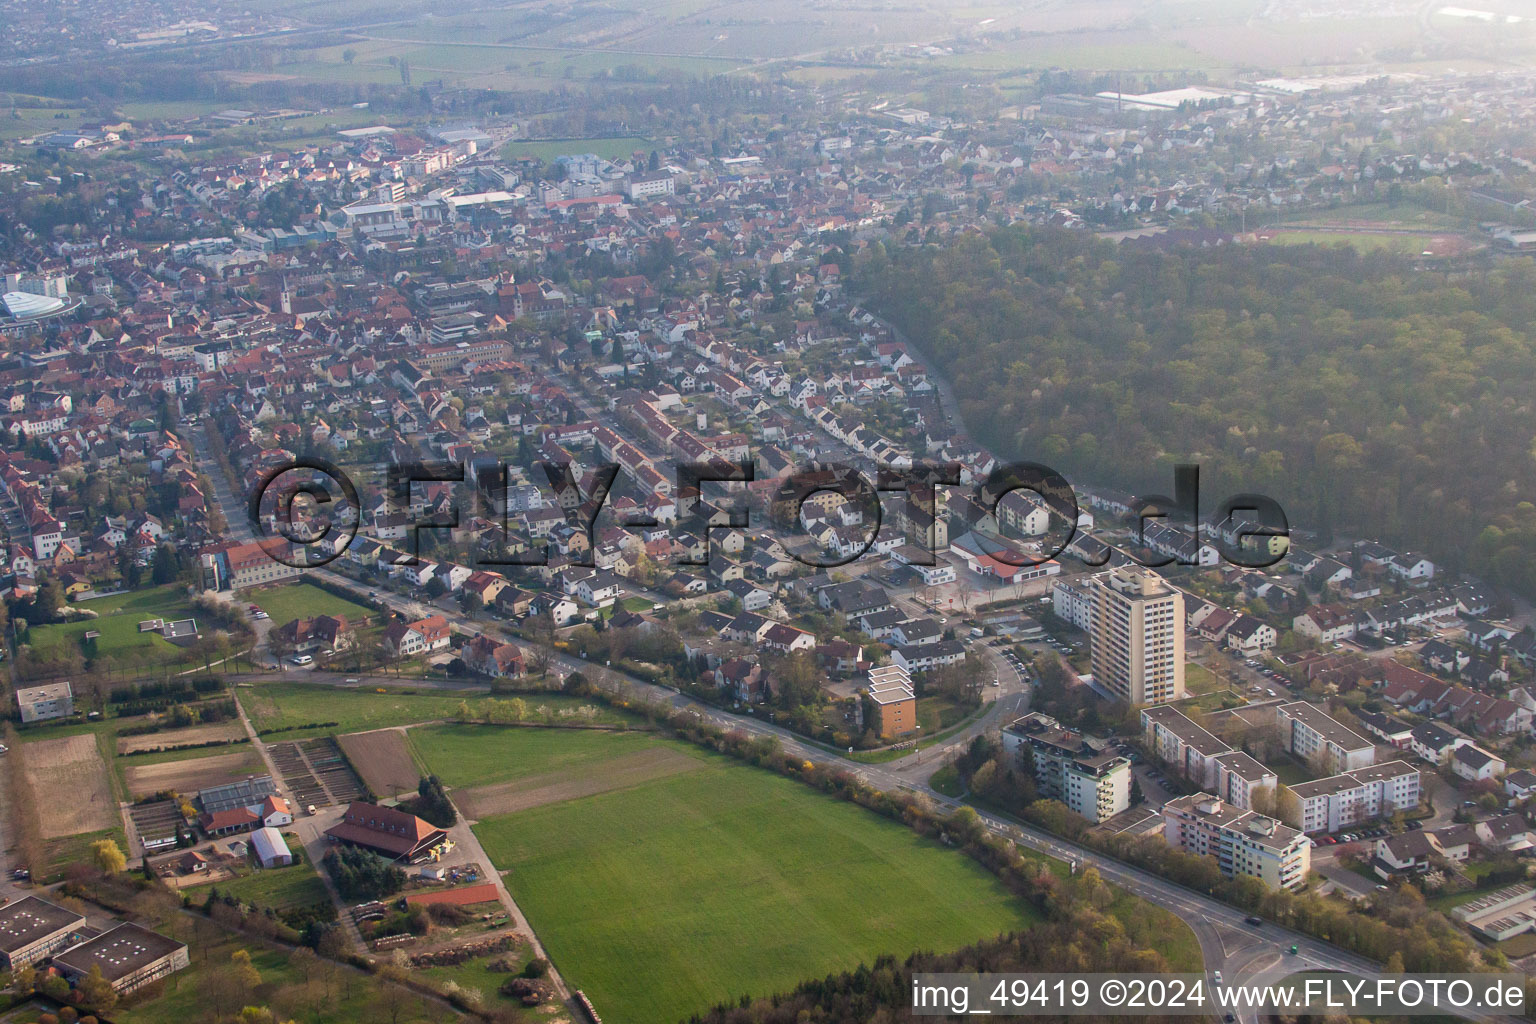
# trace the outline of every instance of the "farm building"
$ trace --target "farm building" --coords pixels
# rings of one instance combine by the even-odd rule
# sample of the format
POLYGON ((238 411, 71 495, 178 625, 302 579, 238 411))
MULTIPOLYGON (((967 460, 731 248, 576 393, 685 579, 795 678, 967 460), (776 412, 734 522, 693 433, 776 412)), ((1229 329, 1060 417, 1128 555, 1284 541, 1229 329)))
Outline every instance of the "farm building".
POLYGON ((70 683, 66 681, 33 687, 22 687, 15 691, 22 722, 28 723, 70 716, 73 712, 72 690, 70 683))
POLYGON ((99 966, 103 977, 120 993, 126 993, 187 967, 190 961, 187 945, 132 923, 124 923, 95 937, 70 948, 52 957, 52 966, 72 982, 89 975, 93 967, 99 966))
POLYGON ((268 797, 278 792, 271 775, 258 775, 237 782, 201 790, 197 796, 204 813, 211 814, 236 808, 257 807, 268 797))
POLYGON ((0 909, 0 965, 11 971, 35 963, 54 952, 75 942, 86 922, 84 916, 44 900, 28 895, 0 909))
POLYGON ((293 864, 292 854, 278 829, 269 825, 255 831, 251 838, 258 862, 263 869, 293 864))
POLYGON ((414 815, 398 809, 362 802, 353 802, 348 805, 341 822, 324 833, 329 840, 366 848, 391 860, 412 863, 435 858, 436 851, 447 841, 447 833, 414 815))

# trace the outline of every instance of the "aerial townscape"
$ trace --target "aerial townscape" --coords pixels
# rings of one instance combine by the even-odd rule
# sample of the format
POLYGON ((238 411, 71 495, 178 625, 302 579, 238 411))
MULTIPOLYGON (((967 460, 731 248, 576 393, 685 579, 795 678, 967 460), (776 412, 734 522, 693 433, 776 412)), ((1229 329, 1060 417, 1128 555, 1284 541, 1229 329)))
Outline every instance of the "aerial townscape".
MULTIPOLYGON (((487 4, 0 0, 0 853, 0 1024, 799 1024, 909 1020, 917 974, 1186 974, 1259 985, 1322 969, 1372 979, 1417 972, 1536 974, 1536 15, 1521 1, 1055 0, 1015 5, 788 0, 643 6, 628 0, 487 4)), ((1209 1005, 1184 1019, 1287 1023, 1305 1018, 1209 1005)))

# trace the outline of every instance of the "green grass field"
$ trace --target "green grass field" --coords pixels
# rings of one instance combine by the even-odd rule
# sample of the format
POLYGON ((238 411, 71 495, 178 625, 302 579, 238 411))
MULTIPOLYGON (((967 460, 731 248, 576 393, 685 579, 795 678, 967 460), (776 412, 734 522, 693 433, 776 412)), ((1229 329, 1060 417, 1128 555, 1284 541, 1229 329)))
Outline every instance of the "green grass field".
POLYGON ((259 907, 285 910, 330 901, 329 893, 315 869, 306 862, 296 840, 289 839, 289 845, 296 855, 295 864, 285 867, 256 870, 238 879, 217 883, 218 891, 259 907))
POLYGON ((509 142, 501 151, 502 156, 507 159, 531 156, 544 161, 552 161, 559 156, 592 153, 609 160, 627 158, 635 150, 647 152, 654 148, 654 143, 649 139, 630 136, 557 140, 531 140, 509 142))
MULTIPOLYGON (((320 684, 274 682, 237 687, 234 692, 259 731, 324 722, 339 723, 325 728, 300 729, 280 734, 281 739, 297 739, 318 735, 339 734, 458 718, 460 702, 468 703, 473 714, 490 698, 478 692, 433 691, 405 693, 393 688, 382 694, 372 689, 348 689, 320 684)), ((522 694, 532 716, 535 709, 543 704, 556 711, 577 708, 587 702, 557 694, 522 694)), ((619 716, 603 708, 594 721, 617 721, 619 716)), ((506 702, 510 695, 496 699, 506 702)))
POLYGON ((541 1019, 537 1010, 526 1010, 513 998, 499 996, 499 987, 515 975, 515 973, 491 971, 489 965, 504 955, 519 967, 531 960, 530 948, 524 943, 511 953, 488 957, 479 957, 458 965, 440 966, 414 971, 412 976, 437 987, 452 981, 462 988, 478 991, 488 1007, 494 1007, 501 1012, 519 1012, 527 1015, 530 1020, 541 1019))
POLYGON ((311 618, 321 615, 344 616, 349 623, 355 624, 376 614, 373 610, 366 606, 308 583, 296 583, 249 592, 242 597, 249 604, 255 604, 270 616, 274 624, 281 624, 297 618, 311 618))
POLYGON ((798 783, 679 744, 668 744, 701 762, 698 770, 625 789, 488 819, 475 829, 567 981, 587 992, 604 1018, 627 1021, 672 1022, 745 993, 765 995, 887 953, 904 956, 915 949, 943 950, 1031 924, 1034 912, 1010 896, 993 877, 963 855, 852 805, 813 792, 798 783))
POLYGON ((138 621, 155 618, 174 619, 195 617, 183 587, 174 584, 80 603, 76 607, 97 612, 97 617, 35 627, 27 631, 24 641, 42 656, 56 654, 70 646, 80 648, 85 633, 94 630, 102 633, 95 643, 98 656, 142 655, 148 658, 166 658, 178 660, 185 657, 184 652, 156 633, 139 633, 138 621))
POLYGON ((1186 692, 1193 695, 1199 695, 1208 693, 1225 686, 1211 671, 1204 666, 1190 661, 1185 667, 1185 680, 1186 692))
POLYGON ((1386 202, 1377 202, 1341 206, 1327 210, 1304 210, 1282 220, 1288 226, 1325 228, 1352 225, 1370 225, 1382 228, 1435 231, 1442 230, 1456 230, 1466 226, 1464 219, 1410 203, 1405 202, 1394 205, 1386 202))
POLYGON ((1363 252, 1384 251, 1402 255, 1416 256, 1426 251, 1434 251, 1436 245, 1434 236, 1409 233, 1373 233, 1356 231, 1296 230, 1276 231, 1269 240, 1270 244, 1287 245, 1303 245, 1312 244, 1324 246, 1347 245, 1363 252))
POLYGON ((946 764, 931 775, 928 782, 931 788, 946 796, 957 798, 964 793, 964 785, 958 771, 953 764, 946 764))
POLYGON ((408 735, 419 762, 447 786, 461 787, 487 785, 558 772, 580 773, 595 768, 615 757, 661 745, 663 741, 651 734, 550 730, 511 730, 485 726, 450 724, 412 729, 408 735))

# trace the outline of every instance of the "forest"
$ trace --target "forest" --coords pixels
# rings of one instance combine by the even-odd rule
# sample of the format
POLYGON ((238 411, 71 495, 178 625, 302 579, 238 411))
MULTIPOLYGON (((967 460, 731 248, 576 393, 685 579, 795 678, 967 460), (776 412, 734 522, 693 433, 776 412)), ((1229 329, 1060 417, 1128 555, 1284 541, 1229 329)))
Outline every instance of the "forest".
POLYGON ((857 279, 872 308, 889 318, 952 381, 962 419, 975 437, 1003 456, 1045 462, 1076 483, 1172 494, 1174 464, 1193 461, 1201 468, 1201 514, 1235 492, 1261 492, 1279 501, 1294 526, 1329 538, 1367 538, 1425 553, 1451 569, 1466 569, 1529 595, 1536 594, 1536 342, 1536 267, 1529 259, 1484 260, 1458 271, 1432 270, 1384 253, 1361 254, 1345 247, 1224 245, 1205 249, 1122 245, 1063 230, 1015 227, 964 237, 948 248, 868 249, 857 262, 857 279))

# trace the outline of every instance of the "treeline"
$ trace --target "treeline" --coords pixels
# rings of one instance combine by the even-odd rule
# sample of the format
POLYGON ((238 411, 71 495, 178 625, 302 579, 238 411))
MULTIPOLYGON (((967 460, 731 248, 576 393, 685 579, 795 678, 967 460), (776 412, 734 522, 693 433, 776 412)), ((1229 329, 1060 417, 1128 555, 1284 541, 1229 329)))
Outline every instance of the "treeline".
POLYGON ((344 898, 350 900, 369 900, 391 895, 402 890, 406 879, 403 871, 370 852, 357 847, 339 846, 327 851, 322 862, 344 898))
POLYGON ((435 827, 447 829, 456 824, 458 819, 457 812, 438 778, 434 775, 421 777, 418 786, 417 797, 405 803, 405 808, 435 827))
POLYGON ((1529 397, 1536 383, 1536 263, 1515 259, 1457 274, 1426 271, 1387 253, 1359 254, 1346 247, 1229 246, 1161 252, 1050 229, 1015 227, 961 238, 948 248, 870 249, 858 260, 856 279, 864 293, 952 380, 968 429, 1005 456, 1045 462, 1080 483, 1100 483, 1148 493, 1171 493, 1174 463, 1199 463, 1204 511, 1235 492, 1262 492, 1280 501, 1294 523, 1426 551, 1452 568, 1467 567, 1527 594, 1536 594, 1536 446, 1529 397))
MULTIPOLYGON (((1129 947, 1115 929, 1118 922, 1079 900, 1051 921, 1030 929, 986 940, 949 954, 915 953, 900 963, 892 956, 879 957, 872 965, 802 983, 793 992, 717 1007, 707 1014, 691 1016, 689 1024, 806 1024, 810 1022, 860 1022, 864 1024, 891 1024, 912 1019, 913 975, 920 973, 957 973, 1064 972, 1131 973, 1164 972, 1170 969, 1156 950, 1129 947)), ((1072 1018, 1086 1023, 1126 1019, 1089 1016, 1072 1018)), ((1093 890, 1104 886, 1095 876, 1084 889, 1093 890)), ((1200 1017, 1168 1017, 1169 1021, 1196 1021, 1200 1017)))
POLYGON ((162 698, 177 700, 198 699, 204 695, 218 692, 224 689, 223 679, 216 677, 204 677, 195 679, 178 678, 162 682, 142 683, 132 683, 114 688, 108 698, 114 704, 162 698))

